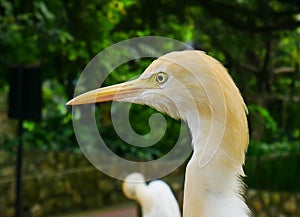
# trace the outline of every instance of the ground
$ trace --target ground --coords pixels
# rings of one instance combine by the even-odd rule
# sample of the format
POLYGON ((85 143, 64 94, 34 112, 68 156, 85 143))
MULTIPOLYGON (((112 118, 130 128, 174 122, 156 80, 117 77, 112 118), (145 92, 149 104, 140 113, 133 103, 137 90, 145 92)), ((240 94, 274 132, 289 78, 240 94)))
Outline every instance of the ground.
POLYGON ((80 213, 67 215, 61 216, 55 216, 58 217, 138 217, 138 210, 136 205, 134 204, 129 204, 127 205, 123 205, 103 210, 98 210, 80 213))

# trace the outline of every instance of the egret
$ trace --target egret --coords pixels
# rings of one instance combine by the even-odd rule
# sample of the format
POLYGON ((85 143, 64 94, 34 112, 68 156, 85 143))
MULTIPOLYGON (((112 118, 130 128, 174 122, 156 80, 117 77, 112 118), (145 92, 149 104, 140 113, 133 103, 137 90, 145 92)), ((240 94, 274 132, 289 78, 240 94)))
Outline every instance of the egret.
POLYGON ((143 175, 139 173, 132 173, 126 177, 123 183, 122 188, 123 192, 127 198, 135 200, 141 205, 143 217, 179 217, 181 216, 179 207, 177 202, 170 188, 164 181, 158 180, 151 181, 147 186, 143 175))
POLYGON ((247 119, 247 109, 243 99, 237 87, 223 65, 215 59, 201 51, 192 50, 170 52, 153 61, 137 79, 119 84, 93 90, 78 96, 67 103, 67 105, 75 105, 116 100, 148 105, 174 118, 183 119, 189 127, 192 139, 193 154, 186 167, 185 176, 183 206, 183 217, 248 217, 250 212, 243 199, 244 185, 242 181, 244 160, 249 138, 247 119), (216 146, 219 140, 220 145, 216 146))

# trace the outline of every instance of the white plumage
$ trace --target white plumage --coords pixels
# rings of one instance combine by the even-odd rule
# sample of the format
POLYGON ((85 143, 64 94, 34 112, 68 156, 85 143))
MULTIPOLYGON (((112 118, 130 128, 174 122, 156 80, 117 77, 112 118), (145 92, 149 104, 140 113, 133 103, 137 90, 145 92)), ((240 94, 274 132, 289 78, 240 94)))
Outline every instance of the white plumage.
POLYGON ((127 198, 135 200, 141 205, 142 209, 143 217, 179 217, 181 216, 179 207, 177 202, 169 186, 164 182, 160 180, 156 180, 152 181, 146 186, 145 180, 142 174, 138 173, 132 173, 125 178, 122 188, 125 195, 127 198))

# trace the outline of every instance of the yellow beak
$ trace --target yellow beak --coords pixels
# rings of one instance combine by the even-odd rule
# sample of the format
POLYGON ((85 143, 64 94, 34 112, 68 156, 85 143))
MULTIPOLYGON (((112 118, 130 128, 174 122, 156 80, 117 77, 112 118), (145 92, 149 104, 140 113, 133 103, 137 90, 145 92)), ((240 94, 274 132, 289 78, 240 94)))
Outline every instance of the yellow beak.
POLYGON ((94 103, 111 101, 116 100, 116 101, 121 100, 123 100, 129 98, 131 99, 137 97, 140 93, 146 89, 146 80, 137 79, 135 80, 126 82, 119 84, 114 85, 93 90, 80 95, 74 98, 67 103, 67 105, 72 105, 89 104, 94 103))

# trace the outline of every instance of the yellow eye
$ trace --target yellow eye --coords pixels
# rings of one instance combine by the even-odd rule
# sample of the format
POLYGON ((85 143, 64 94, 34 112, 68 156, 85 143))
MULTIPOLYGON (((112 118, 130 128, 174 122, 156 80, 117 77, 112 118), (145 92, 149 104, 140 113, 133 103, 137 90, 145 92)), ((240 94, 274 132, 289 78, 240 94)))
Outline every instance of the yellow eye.
POLYGON ((167 81, 168 77, 168 75, 167 74, 163 72, 158 72, 160 73, 157 73, 156 77, 156 81, 160 83, 163 83, 167 81))

